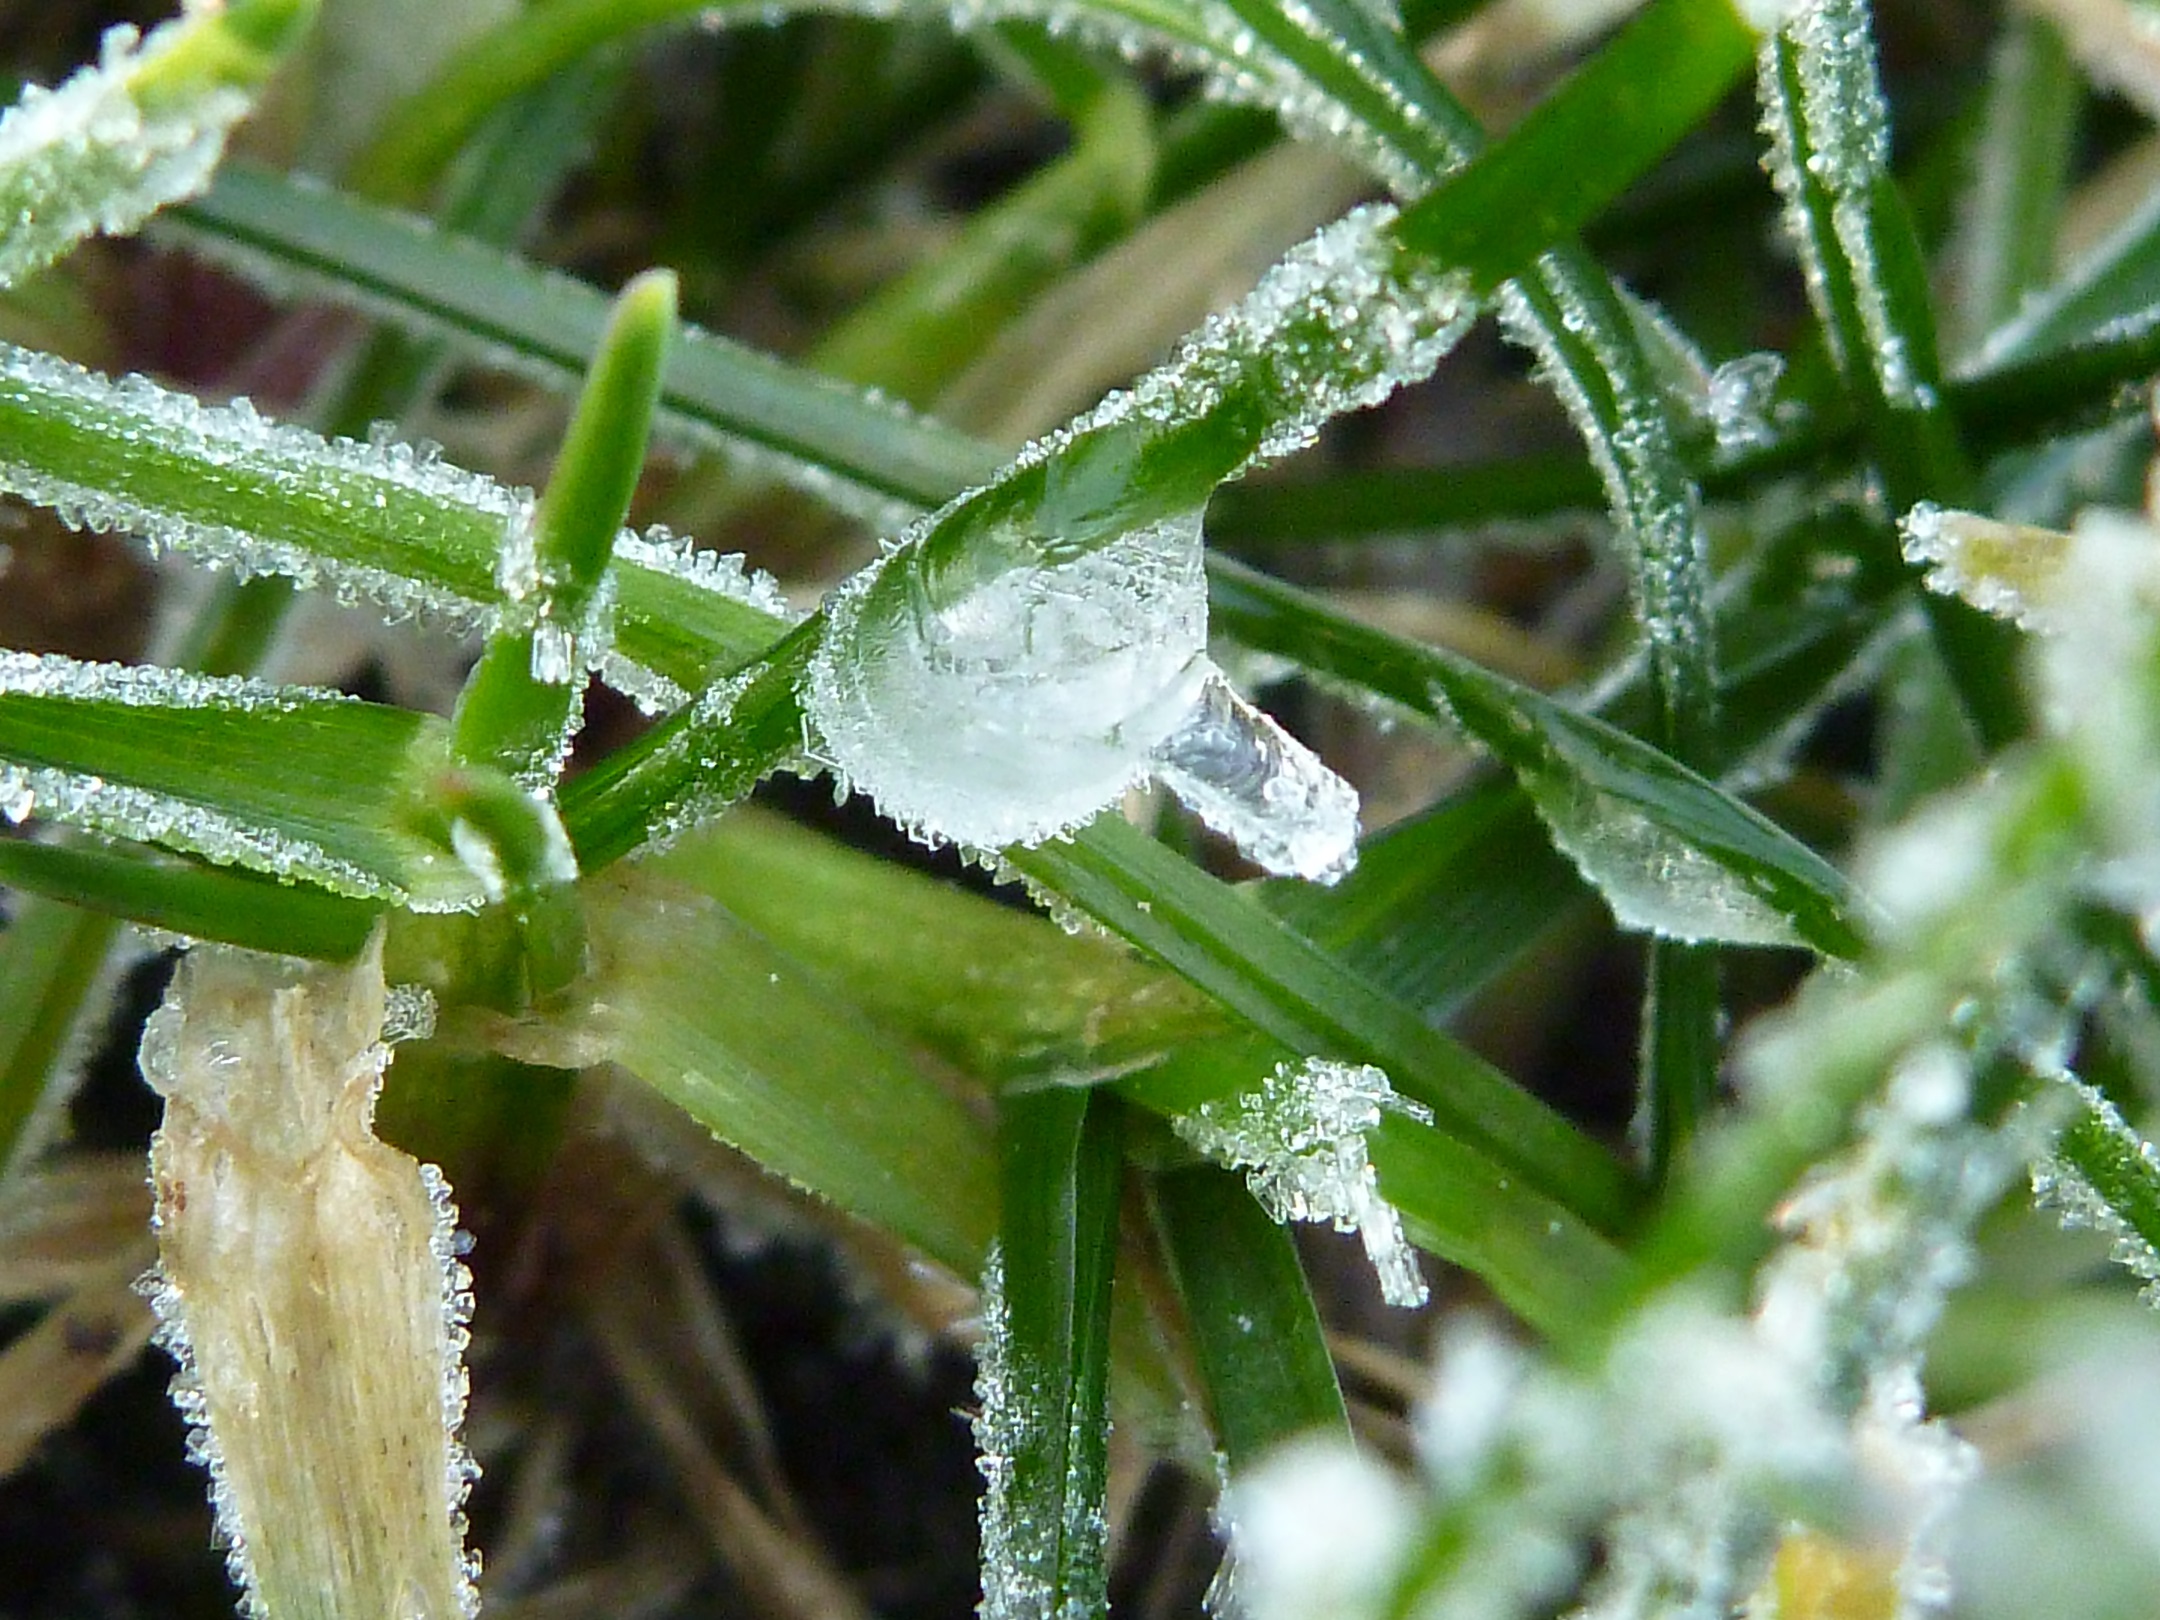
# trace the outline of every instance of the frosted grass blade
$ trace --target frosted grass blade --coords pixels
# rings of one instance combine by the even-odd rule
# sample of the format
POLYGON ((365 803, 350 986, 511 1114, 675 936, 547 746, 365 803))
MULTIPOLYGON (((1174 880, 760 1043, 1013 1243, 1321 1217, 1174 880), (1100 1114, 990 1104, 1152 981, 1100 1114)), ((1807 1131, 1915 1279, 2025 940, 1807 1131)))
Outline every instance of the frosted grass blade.
POLYGON ((0 118, 0 216, 9 222, 0 239, 0 287, 13 286, 93 234, 126 235, 160 208, 203 189, 219 159, 229 132, 252 108, 262 86, 312 22, 316 0, 238 0, 229 6, 195 8, 142 37, 131 27, 116 27, 105 34, 97 64, 82 69, 54 89, 31 86, 0 118))
MULTIPOLYGON (((1296 1054, 1378 1065, 1402 1094, 1432 1109, 1440 1126, 1601 1227, 1625 1221, 1635 1193, 1628 1176, 1603 1150, 1493 1068, 1236 893, 1115 817, 1104 817, 1071 839, 1006 853, 1011 865, 1120 933, 1296 1054)), ((1251 1085, 1260 1075, 1249 1072, 1237 1084, 1251 1085)))
POLYGON ((1231 631, 1316 669, 1341 673, 1417 711, 1459 726, 1514 772, 1560 844, 1625 923, 1682 941, 1809 945, 1834 955, 1851 955, 1860 947, 1852 900, 1842 877, 1808 848, 1729 795, 1638 738, 1450 654, 1359 625, 1291 588, 1221 562, 1215 573, 1218 617, 1231 631))
POLYGON ((981 1504, 982 1620, 1100 1617, 1107 1612, 1107 1407, 1112 1275, 1116 1257, 1122 1160, 1120 1103, 1106 1092, 1054 1090, 1006 1095, 999 1103, 1001 1209, 998 1238, 984 1269, 974 1431, 985 1487, 981 1504))
MULTIPOLYGON (((113 381, 32 351, 0 347, 0 487, 51 508, 74 526, 139 533, 152 545, 243 576, 276 575, 461 632, 492 628, 508 607, 496 567, 535 519, 533 497, 393 440, 324 440, 302 428, 263 420, 245 400, 214 408, 135 376, 113 381)), ((738 559, 700 555, 657 530, 648 536, 620 535, 615 645, 606 665, 611 678, 650 703, 674 701, 703 682, 712 665, 765 647, 788 610, 770 581, 743 571, 738 559)))
POLYGON ((16 821, 31 815, 325 888, 336 894, 429 910, 464 909, 482 898, 476 878, 448 851, 411 829, 413 812, 445 759, 443 725, 432 717, 301 688, 7 652, 0 655, 0 806, 16 821))
POLYGON ((276 954, 335 961, 349 960, 364 944, 377 912, 368 904, 336 897, 314 888, 277 882, 242 870, 197 864, 163 856, 145 847, 83 841, 62 844, 26 838, 0 838, 0 885, 158 930, 276 954))

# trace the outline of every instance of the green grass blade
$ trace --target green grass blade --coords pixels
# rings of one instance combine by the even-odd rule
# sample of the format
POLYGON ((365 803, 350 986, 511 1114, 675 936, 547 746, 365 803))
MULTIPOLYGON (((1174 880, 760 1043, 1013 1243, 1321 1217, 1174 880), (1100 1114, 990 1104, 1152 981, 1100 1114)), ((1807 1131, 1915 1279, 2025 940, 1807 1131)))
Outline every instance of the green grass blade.
MULTIPOLYGON (((490 362, 517 368, 554 387, 574 385, 604 328, 608 301, 601 292, 489 247, 434 231, 423 223, 347 196, 238 164, 227 166, 209 193, 171 216, 168 229, 199 251, 266 281, 348 301, 412 331, 449 339, 490 362)), ((665 439, 733 453, 802 481, 844 508, 884 520, 938 502, 993 470, 998 458, 972 441, 846 385, 777 361, 707 332, 686 326, 678 336, 655 415, 655 433, 665 439)))
POLYGON ((90 999, 119 928, 111 918, 88 914, 72 905, 24 899, 12 906, 8 927, 0 937, 0 1170, 16 1171, 25 1153, 44 1146, 26 1136, 54 1075, 68 1059, 84 1003, 90 999))
POLYGON ((1514 771, 1563 847, 1627 923, 1680 939, 1809 944, 1833 954, 1851 955, 1859 946, 1844 879, 1809 849, 1730 796, 1641 740, 1452 655, 1357 624, 1287 586, 1223 563, 1215 569, 1213 600, 1218 625, 1239 639, 1330 674, 1342 675, 1407 706, 1457 725, 1514 771))
POLYGON ((1121 1155, 1119 1103, 1107 1093, 1054 1089, 1006 1096, 999 1105, 1001 1211, 997 1244, 984 1281, 984 1336, 978 1362, 976 1436, 986 1486, 981 1509, 982 1613, 989 1620, 1051 1615, 1098 1620, 1107 1613, 1107 1402, 1112 1278, 1117 1248, 1121 1155))
POLYGON ((480 898, 476 880, 450 852, 410 829, 411 818, 444 754, 443 725, 430 716, 302 689, 17 654, 0 655, 0 785, 23 813, 316 885, 335 893, 426 909, 461 909, 480 898))
POLYGON ((143 926, 260 951, 332 961, 349 961, 365 944, 378 912, 369 904, 235 870, 174 860, 144 847, 78 841, 64 844, 9 837, 0 841, 0 885, 143 926))
POLYGON ((583 679, 609 629, 595 617, 611 607, 601 592, 643 466, 651 414, 675 317, 676 285, 671 272, 650 272, 625 287, 601 342, 564 440, 550 484, 525 529, 506 536, 495 574, 507 603, 461 693, 452 721, 452 749, 460 759, 498 768, 535 793, 551 789, 562 768, 583 704, 583 679))
POLYGON ((528 1022, 524 1039, 502 1038, 512 1057, 568 1068, 610 1058, 765 1169, 896 1235, 963 1275, 977 1271, 996 1224, 998 1166, 989 1133, 972 1111, 914 1063, 891 1033, 860 1013, 825 979, 729 915, 719 904, 654 873, 626 868, 583 886, 593 965, 568 1006, 528 1022))
MULTIPOLYGON (((1889 134, 1868 10, 1856 0, 1808 0, 1761 50, 1758 79, 1771 146, 1767 164, 1785 205, 1789 232, 1800 249, 1811 300, 1848 388, 1860 404, 1890 505, 1900 512, 1921 499, 1968 505, 1976 483, 1944 396, 1926 274, 1909 215, 1888 166, 1889 134)), ((1954 601, 1924 593, 1929 623, 1976 728, 1992 747, 2003 746, 2025 730, 2024 703, 2014 680, 2014 636, 1954 601)))
POLYGON ((1249 1466, 1281 1441, 1315 1430, 1348 1435, 1347 1413, 1305 1275, 1289 1233, 1265 1214, 1233 1173, 1201 1166, 1162 1173, 1149 1182, 1155 1222, 1185 1314, 1215 1429, 1225 1460, 1234 1472, 1249 1466))
POLYGON ((1008 861, 1030 878, 1079 906, 1297 1054, 1373 1063, 1386 1071, 1398 1091, 1431 1108, 1443 1129, 1462 1138, 1601 1227, 1624 1224, 1634 1197, 1630 1180, 1608 1154, 1504 1076, 1240 895, 1115 817, 1104 817, 1068 840, 1005 853, 1008 861))

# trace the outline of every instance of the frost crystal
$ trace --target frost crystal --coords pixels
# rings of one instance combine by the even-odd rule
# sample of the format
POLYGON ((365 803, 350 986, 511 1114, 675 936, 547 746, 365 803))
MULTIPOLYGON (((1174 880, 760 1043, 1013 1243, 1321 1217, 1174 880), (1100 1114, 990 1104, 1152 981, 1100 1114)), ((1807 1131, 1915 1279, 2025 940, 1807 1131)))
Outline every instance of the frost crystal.
POLYGON ((1427 1289, 1395 1209, 1381 1197, 1366 1138, 1388 1110, 1430 1123, 1430 1111, 1395 1094, 1384 1072, 1372 1066, 1307 1059, 1301 1065, 1281 1064, 1253 1089, 1206 1103, 1172 1121, 1177 1133, 1201 1153, 1231 1168, 1245 1168, 1252 1193, 1276 1221, 1329 1221, 1338 1231, 1358 1231, 1388 1303, 1413 1308, 1426 1303, 1427 1289))
POLYGON ((378 934, 354 967, 332 969, 207 947, 190 954, 142 1038, 142 1072, 166 1102, 151 1158, 160 1264, 143 1285, 160 1320, 159 1340, 178 1362, 172 1397, 191 1427, 190 1454, 208 1468, 219 1530, 252 1617, 324 1612, 471 1620, 477 1560, 465 1550, 462 1505, 477 1471, 456 1435, 467 1400, 463 1361, 472 1298, 444 1178, 376 1138, 371 1114, 389 1051, 379 1040, 386 1004, 378 934))
POLYGON ((1728 454, 1765 446, 1774 438, 1773 415, 1776 388, 1785 368, 1782 355, 1759 351, 1720 364, 1710 376, 1706 405, 1719 450, 1728 454))
POLYGON ((1361 1457, 1340 1440, 1307 1438, 1288 1445, 1227 1487, 1220 1512, 1228 1527, 1238 1612, 1248 1620, 1355 1620, 1384 1613, 1391 1586, 1412 1548, 1417 1519, 1411 1494, 1384 1467, 1361 1457))
POLYGON ((176 18, 141 40, 133 27, 115 27, 104 35, 97 65, 81 69, 54 90, 31 86, 0 120, 0 217, 9 223, 0 240, 0 286, 12 285, 95 233, 126 235, 157 209, 202 190, 223 150, 226 133, 250 109, 251 97, 234 87, 207 87, 162 100, 154 111, 141 106, 127 87, 132 75, 198 25, 176 18))

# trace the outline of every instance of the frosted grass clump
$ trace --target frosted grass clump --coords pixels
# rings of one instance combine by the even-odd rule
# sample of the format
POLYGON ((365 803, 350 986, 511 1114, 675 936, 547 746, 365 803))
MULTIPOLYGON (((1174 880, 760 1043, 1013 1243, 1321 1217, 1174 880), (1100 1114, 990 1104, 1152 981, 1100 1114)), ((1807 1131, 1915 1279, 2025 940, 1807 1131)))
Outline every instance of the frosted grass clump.
POLYGON ((823 747, 846 781, 918 837, 985 848, 1034 843, 1080 824, 1147 776, 1150 756, 1192 710, 1205 676, 1206 604, 1197 512, 1129 533, 1057 567, 1009 569, 942 602, 933 597, 903 548, 851 581, 827 604, 828 627, 804 691, 805 707, 823 747))
POLYGON ((0 216, 9 227, 0 234, 0 286, 12 286, 93 234, 125 235, 163 206, 204 189, 233 126, 251 109, 252 96, 235 86, 205 83, 144 103, 132 86, 140 71, 205 23, 178 18, 157 27, 146 39, 126 24, 105 32, 97 64, 82 68, 53 90, 31 85, 0 119, 0 216))
POLYGON ((444 1178, 375 1137, 371 1115, 390 1051, 380 1040, 386 1002, 379 933, 352 967, 324 967, 209 947, 190 954, 144 1034, 140 1063, 166 1109, 150 1155, 160 1264, 143 1285, 160 1320, 159 1341, 178 1361, 172 1396, 191 1426, 190 1455, 208 1467, 219 1532, 255 1620, 322 1612, 471 1619, 478 1607, 462 1505, 477 1471, 455 1434, 464 1414, 470 1283, 444 1178))
POLYGON ((1197 1150, 1227 1167, 1244 1169, 1253 1194, 1276 1221, 1330 1222, 1337 1231, 1357 1231, 1388 1303, 1413 1309, 1426 1303, 1428 1291, 1396 1210, 1380 1194, 1366 1139, 1389 1111, 1430 1124, 1430 1110, 1395 1093, 1383 1070, 1308 1057, 1300 1065, 1281 1063, 1253 1089, 1208 1102, 1172 1121, 1178 1134, 1197 1150))

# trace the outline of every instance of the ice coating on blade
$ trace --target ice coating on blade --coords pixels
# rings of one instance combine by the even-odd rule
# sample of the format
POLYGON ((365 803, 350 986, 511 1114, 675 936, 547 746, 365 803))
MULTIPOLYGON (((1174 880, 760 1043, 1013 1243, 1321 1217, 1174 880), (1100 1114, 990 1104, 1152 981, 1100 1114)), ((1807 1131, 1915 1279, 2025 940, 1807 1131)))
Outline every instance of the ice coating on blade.
POLYGON ((1150 755, 1191 708, 1203 677, 1206 613, 1197 512, 1138 530, 1055 568, 1013 568, 940 605, 921 588, 904 549, 850 583, 828 606, 828 628, 805 690, 805 706, 830 759, 846 780, 917 837, 985 848, 1038 842, 1087 820, 1148 774, 1150 755))
POLYGON ((1220 672, 1210 667, 1195 703, 1182 722, 1155 749, 1150 766, 1156 778, 1207 825, 1232 840, 1247 858, 1271 873, 1332 884, 1355 865, 1359 802, 1357 792, 1277 723, 1240 697, 1220 672))
POLYGON ((1175 1131, 1197 1150, 1228 1167, 1246 1169, 1249 1188, 1269 1214, 1278 1221, 1328 1221, 1339 1231, 1357 1231, 1389 1304, 1413 1308, 1425 1303, 1428 1291, 1396 1210, 1381 1196, 1366 1140, 1388 1111, 1430 1123, 1429 1109, 1396 1095, 1384 1072, 1375 1067, 1308 1058, 1298 1065, 1281 1063, 1253 1089, 1209 1102, 1172 1120, 1175 1131))
POLYGON ((206 86, 147 110, 127 88, 131 75, 181 38, 191 24, 176 18, 142 39, 132 26, 114 27, 104 35, 97 64, 83 68, 52 90, 31 85, 0 119, 0 217, 9 223, 0 237, 0 287, 13 285, 93 234, 126 235, 157 209, 198 192, 208 183, 230 129, 250 110, 251 96, 236 88, 206 86))
MULTIPOLYGON (((1275 266, 1236 308, 1211 318, 1165 365, 1062 430, 1025 448, 993 488, 970 492, 918 524, 894 550, 834 594, 802 699, 827 764, 919 838, 985 848, 1037 842, 1084 822, 1152 773, 1157 748, 1189 721, 1204 731, 1206 602, 1198 507, 1114 533, 1110 517, 1080 535, 1040 532, 1044 514, 1011 495, 1031 472, 1052 462, 1065 480, 1038 479, 1069 507, 1087 514, 1086 479, 1151 441, 1197 424, 1222 427, 1225 477, 1309 445, 1332 416, 1373 404, 1432 370, 1476 312, 1461 278, 1433 271, 1393 243, 1393 210, 1368 207, 1330 225, 1275 266)), ((1199 796, 1244 833, 1271 866, 1332 868, 1339 854, 1309 849, 1311 827, 1262 825, 1279 810, 1340 840, 1347 792, 1311 775, 1280 736, 1254 744, 1281 757, 1281 799, 1242 807, 1187 770, 1199 796)))
POLYGON ((190 954, 144 1033, 140 1064, 166 1108, 151 1154, 159 1267, 144 1284, 160 1321, 159 1339, 179 1363, 172 1395, 191 1426, 190 1454, 207 1467, 220 1531, 252 1617, 328 1612, 470 1620, 477 1610, 474 1557, 465 1550, 462 1504, 477 1471, 456 1436, 467 1398, 462 1356, 472 1295, 442 1174, 380 1142, 371 1113, 389 1051, 379 1040, 385 1008, 379 934, 352 967, 326 967, 208 947, 190 954))
POLYGON ((1573 777, 1552 772, 1524 780, 1536 809, 1560 847, 1609 907, 1621 926, 1684 942, 1715 942, 1763 945, 1804 944, 1789 916, 1735 873, 1632 806, 1573 777))

